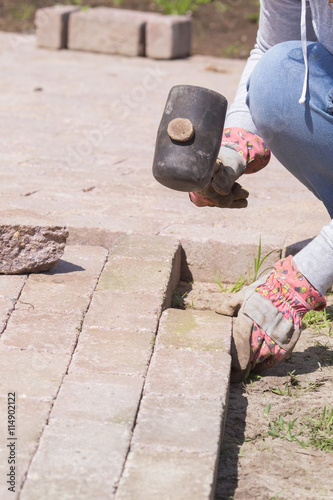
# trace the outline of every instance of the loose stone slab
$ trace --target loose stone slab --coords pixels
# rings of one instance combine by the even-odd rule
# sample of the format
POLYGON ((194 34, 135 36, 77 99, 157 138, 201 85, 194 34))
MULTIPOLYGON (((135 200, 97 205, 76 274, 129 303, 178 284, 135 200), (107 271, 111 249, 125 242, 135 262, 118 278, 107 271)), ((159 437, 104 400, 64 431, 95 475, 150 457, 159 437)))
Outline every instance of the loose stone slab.
POLYGON ((22 211, 7 212, 0 213, 0 273, 7 274, 15 274, 34 273, 46 271, 54 267, 63 254, 67 238, 69 233, 67 229, 56 224, 52 221, 40 217, 33 213, 22 211))
POLYGON ((191 46, 191 19, 186 16, 180 16, 161 16, 149 19, 146 29, 146 53, 147 57, 155 59, 172 59, 190 56, 191 46))
POLYGON ((129 56, 143 56, 145 51, 145 44, 144 46, 146 17, 144 13, 121 9, 114 9, 101 7, 73 13, 70 17, 69 24, 68 49, 72 49, 104 53, 119 54, 129 56))
POLYGON ((56 6, 41 9, 37 9, 35 18, 37 42, 37 46, 40 47, 56 50, 66 48, 67 44, 68 20, 71 13, 79 10, 79 7, 73 6, 56 5, 56 6))

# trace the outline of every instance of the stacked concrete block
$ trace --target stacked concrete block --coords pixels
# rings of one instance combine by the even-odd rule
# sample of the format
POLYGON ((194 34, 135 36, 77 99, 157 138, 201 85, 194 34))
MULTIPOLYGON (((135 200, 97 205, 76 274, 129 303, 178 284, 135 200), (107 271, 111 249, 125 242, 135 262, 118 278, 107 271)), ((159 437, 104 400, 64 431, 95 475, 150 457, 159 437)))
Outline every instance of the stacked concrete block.
POLYGON ((69 27, 68 48, 70 49, 115 54, 119 54, 129 56, 143 56, 145 52, 145 24, 146 22, 144 13, 120 9, 113 9, 100 7, 86 11, 75 12, 70 16, 69 27))
POLYGON ((68 23, 70 14, 79 10, 79 8, 75 6, 56 6, 37 10, 35 20, 36 27, 37 45, 40 47, 57 50, 62 49, 67 47, 68 23))
POLYGON ((55 49, 68 47, 69 49, 132 56, 145 56, 156 59, 172 59, 190 56, 191 47, 191 19, 186 16, 165 16, 161 14, 120 9, 102 7, 85 10, 81 10, 75 6, 57 6, 49 8, 39 9, 36 14, 37 36, 37 46, 55 49))
POLYGON ((186 57, 190 55, 191 47, 191 19, 186 16, 156 16, 155 18, 151 18, 147 23, 146 34, 146 56, 150 58, 159 59, 170 59, 186 57))

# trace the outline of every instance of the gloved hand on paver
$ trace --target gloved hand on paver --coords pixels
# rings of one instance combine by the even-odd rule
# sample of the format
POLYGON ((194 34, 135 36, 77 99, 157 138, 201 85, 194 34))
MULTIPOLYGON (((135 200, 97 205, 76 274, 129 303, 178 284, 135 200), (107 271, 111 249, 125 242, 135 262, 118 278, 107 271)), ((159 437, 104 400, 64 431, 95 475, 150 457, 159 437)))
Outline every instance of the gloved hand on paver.
POLYGON ((250 371, 258 373, 289 357, 300 335, 303 316, 310 310, 318 311, 326 307, 325 297, 313 287, 298 270, 291 256, 276 262, 273 273, 244 288, 220 306, 216 311, 221 314, 234 317, 233 324, 232 369, 232 381, 237 382, 246 379, 250 371))
POLYGON ((267 165, 270 159, 270 152, 261 138, 257 135, 240 128, 228 128, 223 131, 222 143, 214 171, 212 181, 208 188, 197 193, 193 192, 190 193, 190 199, 197 207, 210 206, 214 206, 222 208, 243 208, 247 206, 247 198, 250 194, 235 181, 244 173, 253 173, 259 171, 267 165))

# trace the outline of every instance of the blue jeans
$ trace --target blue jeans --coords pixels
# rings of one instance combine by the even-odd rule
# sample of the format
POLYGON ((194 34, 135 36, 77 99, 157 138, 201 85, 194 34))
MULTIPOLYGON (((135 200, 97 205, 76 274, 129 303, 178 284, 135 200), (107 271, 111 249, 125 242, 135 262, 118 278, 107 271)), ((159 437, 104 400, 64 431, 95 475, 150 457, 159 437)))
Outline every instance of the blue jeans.
POLYGON ((333 56, 319 43, 309 42, 307 46, 308 51, 309 73, 306 104, 299 104, 304 79, 305 69, 300 40, 277 44, 265 53, 254 69, 248 83, 247 104, 259 134, 280 162, 286 168, 321 200, 333 219, 333 56))

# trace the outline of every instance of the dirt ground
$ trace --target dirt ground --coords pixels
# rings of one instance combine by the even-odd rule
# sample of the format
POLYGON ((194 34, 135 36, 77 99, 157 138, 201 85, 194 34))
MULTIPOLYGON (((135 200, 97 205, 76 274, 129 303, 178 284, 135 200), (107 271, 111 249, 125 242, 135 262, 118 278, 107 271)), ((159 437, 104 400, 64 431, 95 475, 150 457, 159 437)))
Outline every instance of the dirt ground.
MULTIPOLYGON (((258 0, 229 0, 225 2, 218 0, 213 0, 209 3, 201 5, 191 13, 187 13, 193 17, 193 34, 192 53, 222 57, 229 57, 246 58, 253 47, 255 40, 257 28, 258 0)), ((30 33, 34 31, 34 16, 36 8, 46 7, 57 3, 64 4, 69 3, 85 6, 102 6, 126 8, 137 10, 164 12, 158 3, 151 0, 70 0, 66 1, 48 0, 0 0, 0 30, 16 32, 26 32, 30 33)), ((175 2, 182 3, 181 0, 169 0, 175 2)))
MULTIPOLYGON (((302 428, 302 424, 308 418, 318 418, 326 405, 333 408, 333 336, 329 336, 327 330, 322 330, 319 334, 309 328, 304 330, 290 360, 281 363, 248 382, 231 385, 227 417, 219 464, 216 500, 302 500, 333 499, 333 414, 330 427, 331 433, 329 437, 331 452, 323 451, 312 446, 303 447, 293 436, 302 428), (272 422, 282 417, 283 421, 282 427, 286 430, 290 421, 297 419, 289 435, 282 429, 276 439, 269 435, 269 423, 264 411, 271 404, 268 416, 272 422)), ((189 291, 183 301, 185 306, 200 309, 214 309, 221 300, 221 292, 217 284, 199 284, 188 287, 185 283, 180 290, 180 296, 189 291)), ((307 444, 309 435, 306 426, 297 438, 307 444)), ((329 310, 332 308, 333 296, 328 296, 329 310)))

